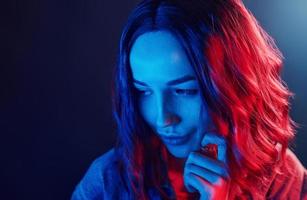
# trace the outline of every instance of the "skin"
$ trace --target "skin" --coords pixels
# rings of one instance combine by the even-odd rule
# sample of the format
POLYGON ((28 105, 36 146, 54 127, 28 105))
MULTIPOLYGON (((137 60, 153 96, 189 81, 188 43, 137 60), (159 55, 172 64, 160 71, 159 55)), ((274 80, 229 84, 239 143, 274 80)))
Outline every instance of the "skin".
POLYGON ((129 56, 132 73, 134 81, 134 86, 138 92, 138 103, 141 115, 149 125, 160 138, 170 153, 182 164, 182 168, 185 186, 190 193, 196 190, 201 194, 201 199, 209 199, 226 198, 228 189, 228 177, 226 161, 226 144, 224 139, 218 134, 213 132, 214 126, 205 103, 202 101, 197 80, 193 69, 185 52, 176 38, 170 32, 164 31, 157 31, 153 32, 148 32, 138 37, 133 45, 129 56), (216 160, 196 152, 203 146, 210 143, 218 145, 218 159, 216 160), (170 136, 174 138, 167 138, 170 136))

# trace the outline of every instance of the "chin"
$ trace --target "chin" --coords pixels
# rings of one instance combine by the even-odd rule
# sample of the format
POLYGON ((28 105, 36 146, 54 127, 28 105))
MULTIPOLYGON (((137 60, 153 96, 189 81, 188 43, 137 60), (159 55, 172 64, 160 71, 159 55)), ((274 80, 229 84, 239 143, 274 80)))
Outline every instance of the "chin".
POLYGON ((190 152, 191 152, 190 148, 184 147, 185 146, 179 147, 181 146, 175 147, 168 147, 167 145, 167 148, 170 154, 177 158, 187 158, 190 152))

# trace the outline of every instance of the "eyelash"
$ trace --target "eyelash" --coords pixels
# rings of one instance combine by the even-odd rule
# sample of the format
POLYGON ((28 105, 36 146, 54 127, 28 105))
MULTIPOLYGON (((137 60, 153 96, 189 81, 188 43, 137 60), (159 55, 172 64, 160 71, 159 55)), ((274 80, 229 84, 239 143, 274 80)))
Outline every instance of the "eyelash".
POLYGON ((197 89, 177 89, 175 90, 177 94, 182 94, 187 96, 188 95, 195 95, 199 92, 198 91, 197 89))
MULTIPOLYGON (((191 96, 196 95, 198 93, 198 89, 175 89, 175 91, 176 95, 191 96)), ((149 90, 143 90, 137 89, 137 91, 140 95, 145 96, 147 96, 151 94, 152 92, 149 90), (150 92, 150 94, 145 94, 148 92, 150 92)))

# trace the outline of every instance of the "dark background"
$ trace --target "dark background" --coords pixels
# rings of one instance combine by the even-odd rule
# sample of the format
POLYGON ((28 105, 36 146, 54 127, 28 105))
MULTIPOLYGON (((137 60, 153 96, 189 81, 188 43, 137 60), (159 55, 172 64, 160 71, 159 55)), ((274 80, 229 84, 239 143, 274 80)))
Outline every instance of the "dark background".
MULTIPOLYGON (((85 172, 92 160, 112 147, 115 138, 114 123, 112 119, 110 93, 112 70, 115 64, 117 49, 121 31, 129 13, 138 1, 124 0, 37 0, 26 1, 8 0, 1 1, 0 8, 1 53, 0 66, 0 160, 0 199, 53 200, 69 199, 72 191, 85 172)), ((290 88, 295 94, 292 104, 291 114, 294 120, 300 124, 294 149, 299 159, 307 166, 307 131, 306 127, 307 121, 306 91, 307 85, 307 2, 303 0, 295 0, 291 1, 283 0, 247 0, 246 4, 252 11, 261 24, 275 39, 285 57, 285 65, 282 76, 290 88)))

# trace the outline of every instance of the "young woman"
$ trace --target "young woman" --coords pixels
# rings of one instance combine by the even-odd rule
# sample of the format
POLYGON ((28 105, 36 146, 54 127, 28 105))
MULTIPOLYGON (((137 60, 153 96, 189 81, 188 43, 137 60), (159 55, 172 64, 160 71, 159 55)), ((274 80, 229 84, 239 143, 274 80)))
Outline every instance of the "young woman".
POLYGON ((96 160, 92 165, 73 193, 72 200, 117 199, 294 199, 306 199, 307 179, 306 171, 294 154, 288 148, 288 144, 294 136, 294 126, 289 116, 289 105, 288 100, 291 94, 280 78, 282 56, 271 39, 239 0, 148 0, 140 3, 132 13, 123 32, 120 43, 119 60, 115 75, 115 84, 113 96, 115 118, 118 128, 118 141, 114 148, 96 160))

